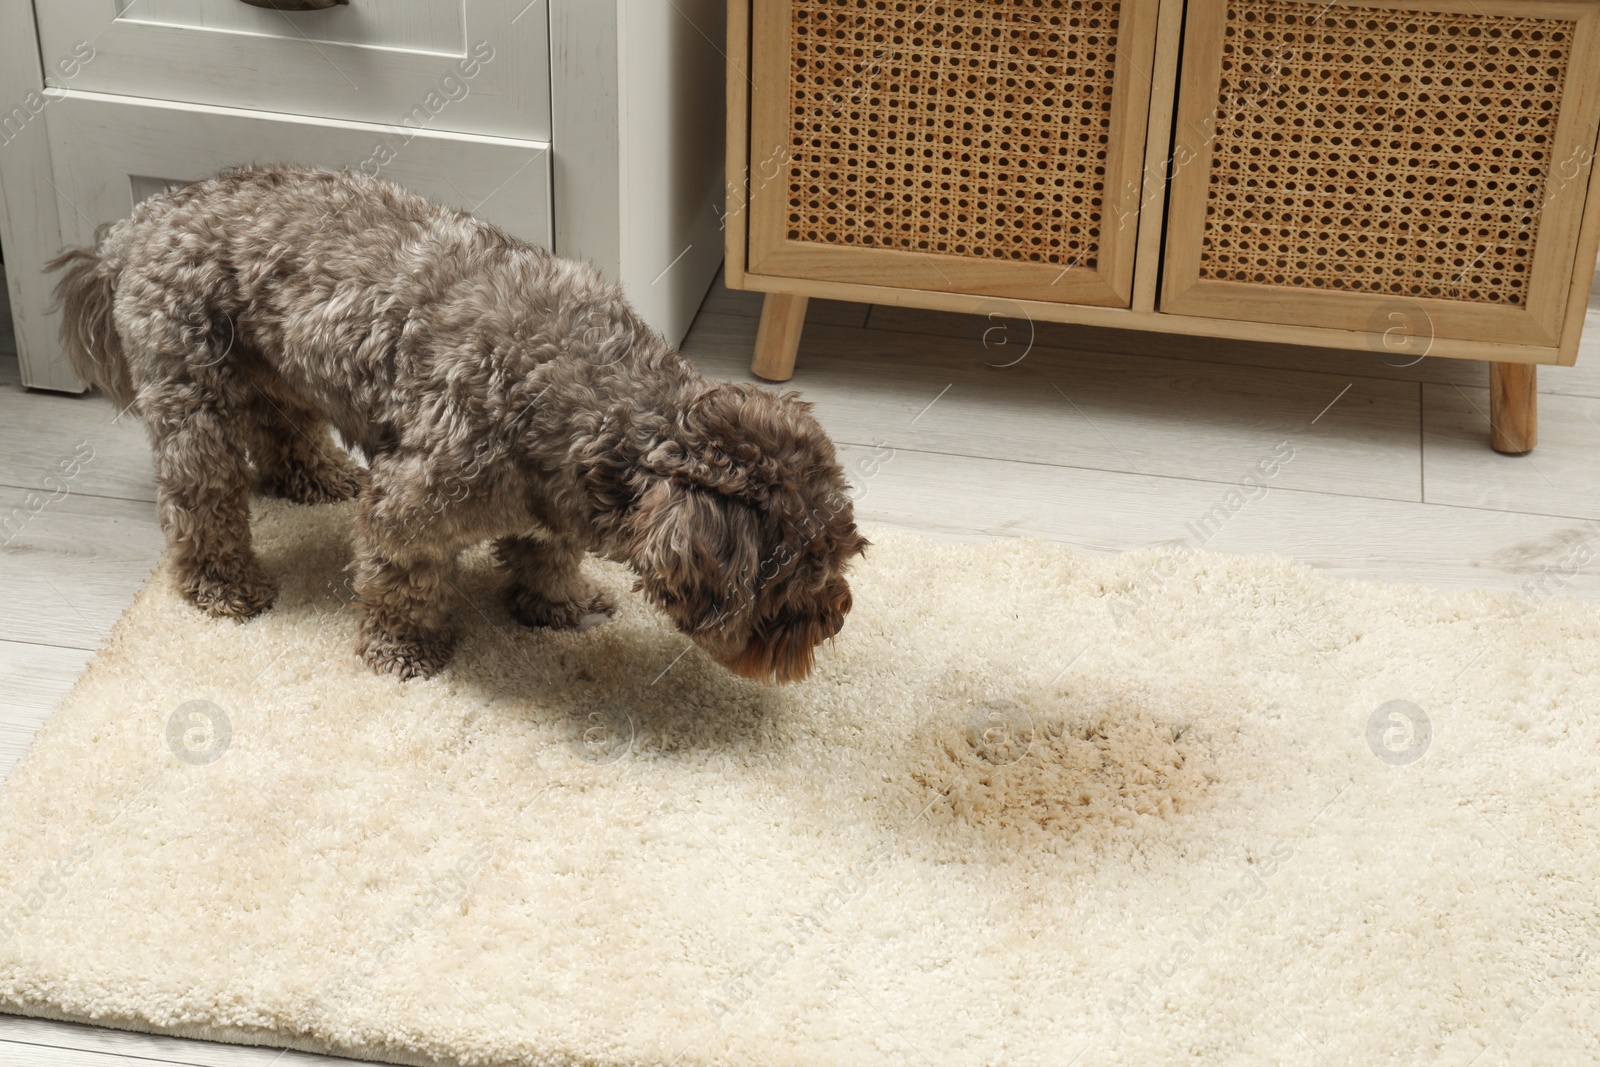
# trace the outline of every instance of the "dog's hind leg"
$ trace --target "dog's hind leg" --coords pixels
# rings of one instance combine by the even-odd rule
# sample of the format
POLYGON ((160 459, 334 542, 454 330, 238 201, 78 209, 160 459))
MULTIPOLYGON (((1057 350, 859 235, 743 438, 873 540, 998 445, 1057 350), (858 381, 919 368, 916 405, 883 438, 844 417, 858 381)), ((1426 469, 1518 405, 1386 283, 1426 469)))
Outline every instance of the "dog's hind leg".
POLYGON ((517 622, 530 627, 573 628, 608 617, 615 609, 614 599, 581 574, 580 566, 585 550, 581 545, 559 540, 547 540, 524 537, 505 537, 496 541, 494 549, 498 566, 507 576, 504 593, 507 610, 517 622))
POLYGON ((261 393, 251 398, 243 423, 246 447, 258 474, 261 491, 299 504, 313 504, 346 500, 357 495, 366 474, 338 445, 327 422, 303 405, 289 398, 261 393))
POLYGON ((408 679, 434 675, 448 662, 454 641, 449 608, 456 554, 474 539, 455 529, 411 479, 404 463, 387 462, 381 457, 374 462, 369 481, 358 498, 354 536, 353 585, 365 613, 360 637, 362 659, 375 670, 408 679))
POLYGON ((180 588, 198 606, 213 615, 245 619, 269 607, 276 596, 275 582, 253 553, 249 520, 248 477, 244 451, 237 432, 236 399, 219 374, 197 379, 180 369, 167 381, 141 391, 140 412, 151 432, 159 514, 180 588))

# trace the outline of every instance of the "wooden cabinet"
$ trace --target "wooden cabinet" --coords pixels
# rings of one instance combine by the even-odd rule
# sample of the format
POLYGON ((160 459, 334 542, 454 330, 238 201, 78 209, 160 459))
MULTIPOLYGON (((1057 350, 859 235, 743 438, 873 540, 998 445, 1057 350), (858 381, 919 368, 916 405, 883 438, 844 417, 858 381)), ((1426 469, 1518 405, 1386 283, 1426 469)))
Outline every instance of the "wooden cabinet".
POLYGON ((1600 188, 1593 165, 1600 117, 1600 0, 996 0, 912 5, 861 0, 731 0, 729 24, 728 284, 769 293, 754 369, 766 378, 788 378, 809 296, 970 311, 1006 310, 1042 320, 1489 361, 1497 367, 1495 396, 1496 447, 1518 452, 1533 447, 1531 366, 1574 362, 1600 237, 1600 188))

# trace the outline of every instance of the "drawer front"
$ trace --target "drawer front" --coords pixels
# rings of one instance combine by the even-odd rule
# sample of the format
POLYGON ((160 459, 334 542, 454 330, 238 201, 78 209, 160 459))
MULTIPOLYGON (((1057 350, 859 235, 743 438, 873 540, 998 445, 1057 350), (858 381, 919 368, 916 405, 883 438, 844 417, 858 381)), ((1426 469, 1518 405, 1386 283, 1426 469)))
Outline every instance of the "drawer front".
POLYGON ((198 179, 235 164, 285 162, 359 170, 380 175, 441 202, 467 210, 525 240, 550 248, 552 236, 548 145, 426 131, 403 141, 386 127, 173 104, 161 104, 95 94, 54 93, 47 107, 58 211, 64 244, 91 244, 97 225, 127 216, 138 201, 163 190, 167 184, 198 179))
POLYGON ((1347 0, 1330 9, 1322 0, 1190 0, 1185 38, 1161 309, 1174 313, 1363 331, 1388 348, 1393 333, 1551 347, 1560 339, 1600 116, 1600 3, 1505 0, 1422 0, 1412 3, 1347 0))
POLYGON ((1129 305, 1154 46, 1156 4, 1150 0, 1002 0, 964 5, 885 4, 871 0, 758 0, 752 5, 748 269, 756 274, 1109 306, 1129 305))
POLYGON ((548 5, 522 0, 361 0, 324 10, 288 13, 252 6, 239 0, 49 0, 36 6, 47 83, 53 87, 421 128, 550 140, 548 5))

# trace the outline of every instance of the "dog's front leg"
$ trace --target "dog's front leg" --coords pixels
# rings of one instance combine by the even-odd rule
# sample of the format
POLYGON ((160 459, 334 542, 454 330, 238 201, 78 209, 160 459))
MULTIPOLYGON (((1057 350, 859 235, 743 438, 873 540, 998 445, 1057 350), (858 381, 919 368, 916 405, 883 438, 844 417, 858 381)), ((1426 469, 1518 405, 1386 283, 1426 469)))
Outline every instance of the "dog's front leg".
POLYGON ((358 512, 354 530, 354 587, 365 614, 360 635, 362 659, 375 670, 408 679, 433 676, 448 662, 454 640, 449 608, 456 555, 464 542, 430 510, 410 501, 403 487, 391 486, 381 465, 375 464, 370 486, 358 499, 358 512))
POLYGON ((496 563, 506 576, 504 595, 508 612, 520 624, 531 627, 580 628, 602 621, 615 610, 615 600, 582 574, 579 567, 586 551, 581 544, 568 540, 521 537, 504 537, 495 542, 496 563))

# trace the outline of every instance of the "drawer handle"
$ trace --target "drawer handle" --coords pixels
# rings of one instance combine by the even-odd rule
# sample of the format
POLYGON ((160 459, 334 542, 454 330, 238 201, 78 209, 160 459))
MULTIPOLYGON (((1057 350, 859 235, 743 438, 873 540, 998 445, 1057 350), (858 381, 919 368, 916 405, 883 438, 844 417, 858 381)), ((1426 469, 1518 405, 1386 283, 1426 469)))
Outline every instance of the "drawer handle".
POLYGON ((254 6, 282 11, 305 11, 326 9, 335 6, 348 5, 349 0, 241 0, 241 2, 254 6))

